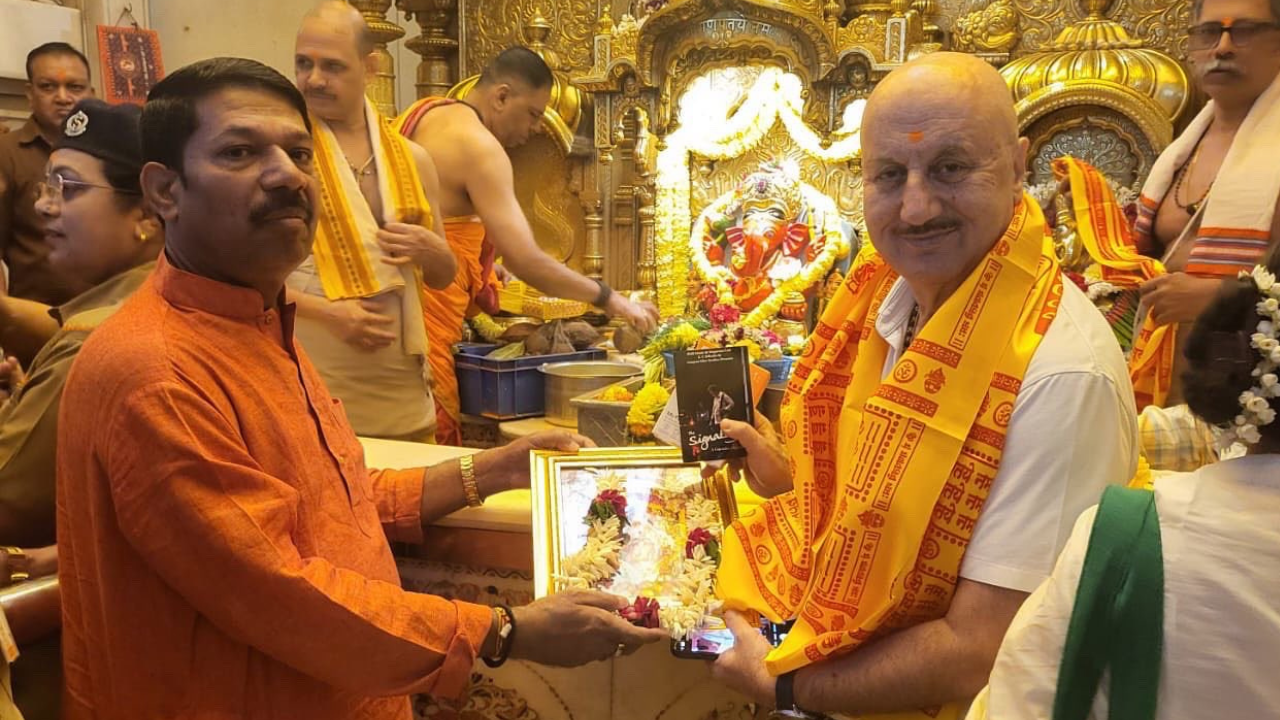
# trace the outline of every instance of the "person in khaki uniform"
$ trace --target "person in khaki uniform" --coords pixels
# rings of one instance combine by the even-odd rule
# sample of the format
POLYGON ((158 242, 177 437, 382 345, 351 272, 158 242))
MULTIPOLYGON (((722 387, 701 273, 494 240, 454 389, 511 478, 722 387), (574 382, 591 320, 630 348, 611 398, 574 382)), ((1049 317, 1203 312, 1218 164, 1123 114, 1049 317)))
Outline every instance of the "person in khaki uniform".
MULTIPOLYGON (((163 232, 156 217, 144 209, 138 179, 142 164, 138 135, 139 107, 131 105, 112 106, 97 99, 81 100, 64 120, 65 131, 55 144, 35 203, 50 249, 50 265, 79 294, 51 312, 61 328, 36 356, 28 372, 24 374, 15 357, 0 363, 0 381, 9 397, 0 408, 0 543, 4 564, 0 585, 25 576, 33 579, 57 573, 57 556, 55 528, 55 448, 60 400, 65 380, 80 347, 91 332, 146 280, 163 246, 163 232)), ((28 718, 56 718, 60 659, 57 634, 24 647, 13 667, 15 697, 28 718)))
POLYGON ((47 305, 64 302, 74 294, 63 276, 51 268, 48 260, 49 248, 40 230, 40 219, 33 209, 37 185, 65 120, 75 103, 93 94, 88 63, 84 55, 67 43, 53 42, 34 48, 26 58, 26 94, 33 113, 25 124, 0 138, 0 253, 10 272, 4 287, 8 295, 47 305))

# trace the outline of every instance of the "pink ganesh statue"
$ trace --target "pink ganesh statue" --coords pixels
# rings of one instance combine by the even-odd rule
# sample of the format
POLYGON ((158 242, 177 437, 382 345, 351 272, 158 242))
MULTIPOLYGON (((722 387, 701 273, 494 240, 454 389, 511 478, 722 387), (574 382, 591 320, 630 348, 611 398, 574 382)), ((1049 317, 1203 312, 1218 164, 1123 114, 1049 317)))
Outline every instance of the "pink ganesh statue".
POLYGON ((848 254, 850 245, 847 226, 841 222, 834 201, 801 181, 795 164, 770 162, 745 178, 736 189, 711 203, 695 223, 690 241, 694 277, 707 284, 704 299, 731 305, 748 314, 748 324, 756 325, 773 317, 785 305, 794 306, 797 297, 810 298, 837 262, 848 254))

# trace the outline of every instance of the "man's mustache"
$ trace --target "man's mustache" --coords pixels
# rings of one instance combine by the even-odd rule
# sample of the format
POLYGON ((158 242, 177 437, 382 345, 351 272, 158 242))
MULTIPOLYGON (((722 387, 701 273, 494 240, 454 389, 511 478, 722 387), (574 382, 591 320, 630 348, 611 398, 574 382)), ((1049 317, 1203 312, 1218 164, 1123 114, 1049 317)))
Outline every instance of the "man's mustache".
POLYGON ((256 224, 262 224, 283 217, 297 216, 309 223, 313 220, 313 210, 309 198, 302 194, 279 194, 268 198, 261 203, 251 208, 249 216, 250 221, 256 224))
POLYGON ((895 230, 895 234, 903 238, 924 237, 947 232, 956 229, 960 224, 951 220, 934 220, 922 225, 899 225, 895 230))
POLYGON ((1207 73, 1215 71, 1222 71, 1240 75, 1240 71, 1237 65, 1230 61, 1215 58, 1206 63, 1203 68, 1203 73, 1207 73))

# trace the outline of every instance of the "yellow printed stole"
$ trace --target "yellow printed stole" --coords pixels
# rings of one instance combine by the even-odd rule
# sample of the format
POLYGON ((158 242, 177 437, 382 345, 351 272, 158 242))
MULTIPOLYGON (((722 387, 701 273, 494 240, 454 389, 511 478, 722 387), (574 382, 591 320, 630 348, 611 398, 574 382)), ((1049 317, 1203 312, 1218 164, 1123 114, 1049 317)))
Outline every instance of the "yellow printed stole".
MULTIPOLYGON (((405 286, 406 279, 400 268, 381 262, 382 252, 376 241, 377 223, 332 133, 323 121, 313 117, 315 162, 320 181, 320 209, 313 247, 314 258, 326 297, 331 300, 372 296, 389 289, 405 286)), ((366 99, 366 115, 378 178, 384 220, 433 227, 433 221, 408 141, 396 133, 366 99)), ((421 288, 420 270, 415 269, 409 277, 421 288)))
MULTIPOLYGON (((783 402, 782 429, 793 467, 794 491, 768 501, 733 525, 726 535, 717 591, 731 609, 760 611, 773 620, 798 619, 786 640, 767 657, 768 670, 776 675, 852 651, 871 638, 946 615, 963 556, 999 466, 1008 425, 1026 367, 1057 312, 1062 290, 1061 274, 1037 203, 1024 195, 1005 234, 925 326, 882 381, 889 346, 874 329, 879 308, 898 276, 872 247, 864 248, 806 345, 783 402)), ((955 718, 960 709, 950 706, 891 717, 955 718)))
MULTIPOLYGON (((1092 258, 1101 265, 1103 279, 1121 287, 1133 287, 1166 272, 1160 261, 1138 254, 1127 220, 1118 206, 1104 177, 1093 167, 1074 158, 1063 157, 1053 161, 1053 169, 1056 180, 1069 178, 1078 234, 1092 258)), ((1138 411, 1151 404, 1162 407, 1171 386, 1176 349, 1176 325, 1157 325, 1148 312, 1135 339, 1129 362, 1129 371, 1138 411)))

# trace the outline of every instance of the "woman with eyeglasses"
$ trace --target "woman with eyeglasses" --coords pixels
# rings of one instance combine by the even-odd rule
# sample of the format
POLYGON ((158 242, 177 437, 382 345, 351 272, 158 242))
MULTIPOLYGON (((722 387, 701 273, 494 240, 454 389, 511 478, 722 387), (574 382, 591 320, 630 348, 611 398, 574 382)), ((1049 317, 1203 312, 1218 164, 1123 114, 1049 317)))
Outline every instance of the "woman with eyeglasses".
MULTIPOLYGON (((140 109, 132 105, 109 105, 94 98, 79 102, 64 122, 64 133, 51 154, 47 175, 36 204, 51 250, 49 260, 56 270, 79 284, 77 297, 52 311, 61 327, 38 353, 25 376, 12 356, 0 364, 0 384, 7 375, 9 396, 0 409, 0 587, 0 603, 7 595, 23 597, 25 604, 14 606, 14 611, 39 614, 43 606, 23 586, 57 571, 55 526, 55 447, 60 394, 71 365, 86 337, 144 282, 163 248, 163 230, 157 217, 145 207, 138 180, 142 164, 138 125, 140 109)), ((27 718, 57 717, 59 668, 58 637, 45 635, 42 642, 21 648, 22 660, 12 667, 16 702, 27 718)), ((35 640, 57 628, 23 626, 23 615, 9 616, 16 635, 35 640)), ((57 585, 42 588, 56 611, 49 617, 57 619, 57 585)))

